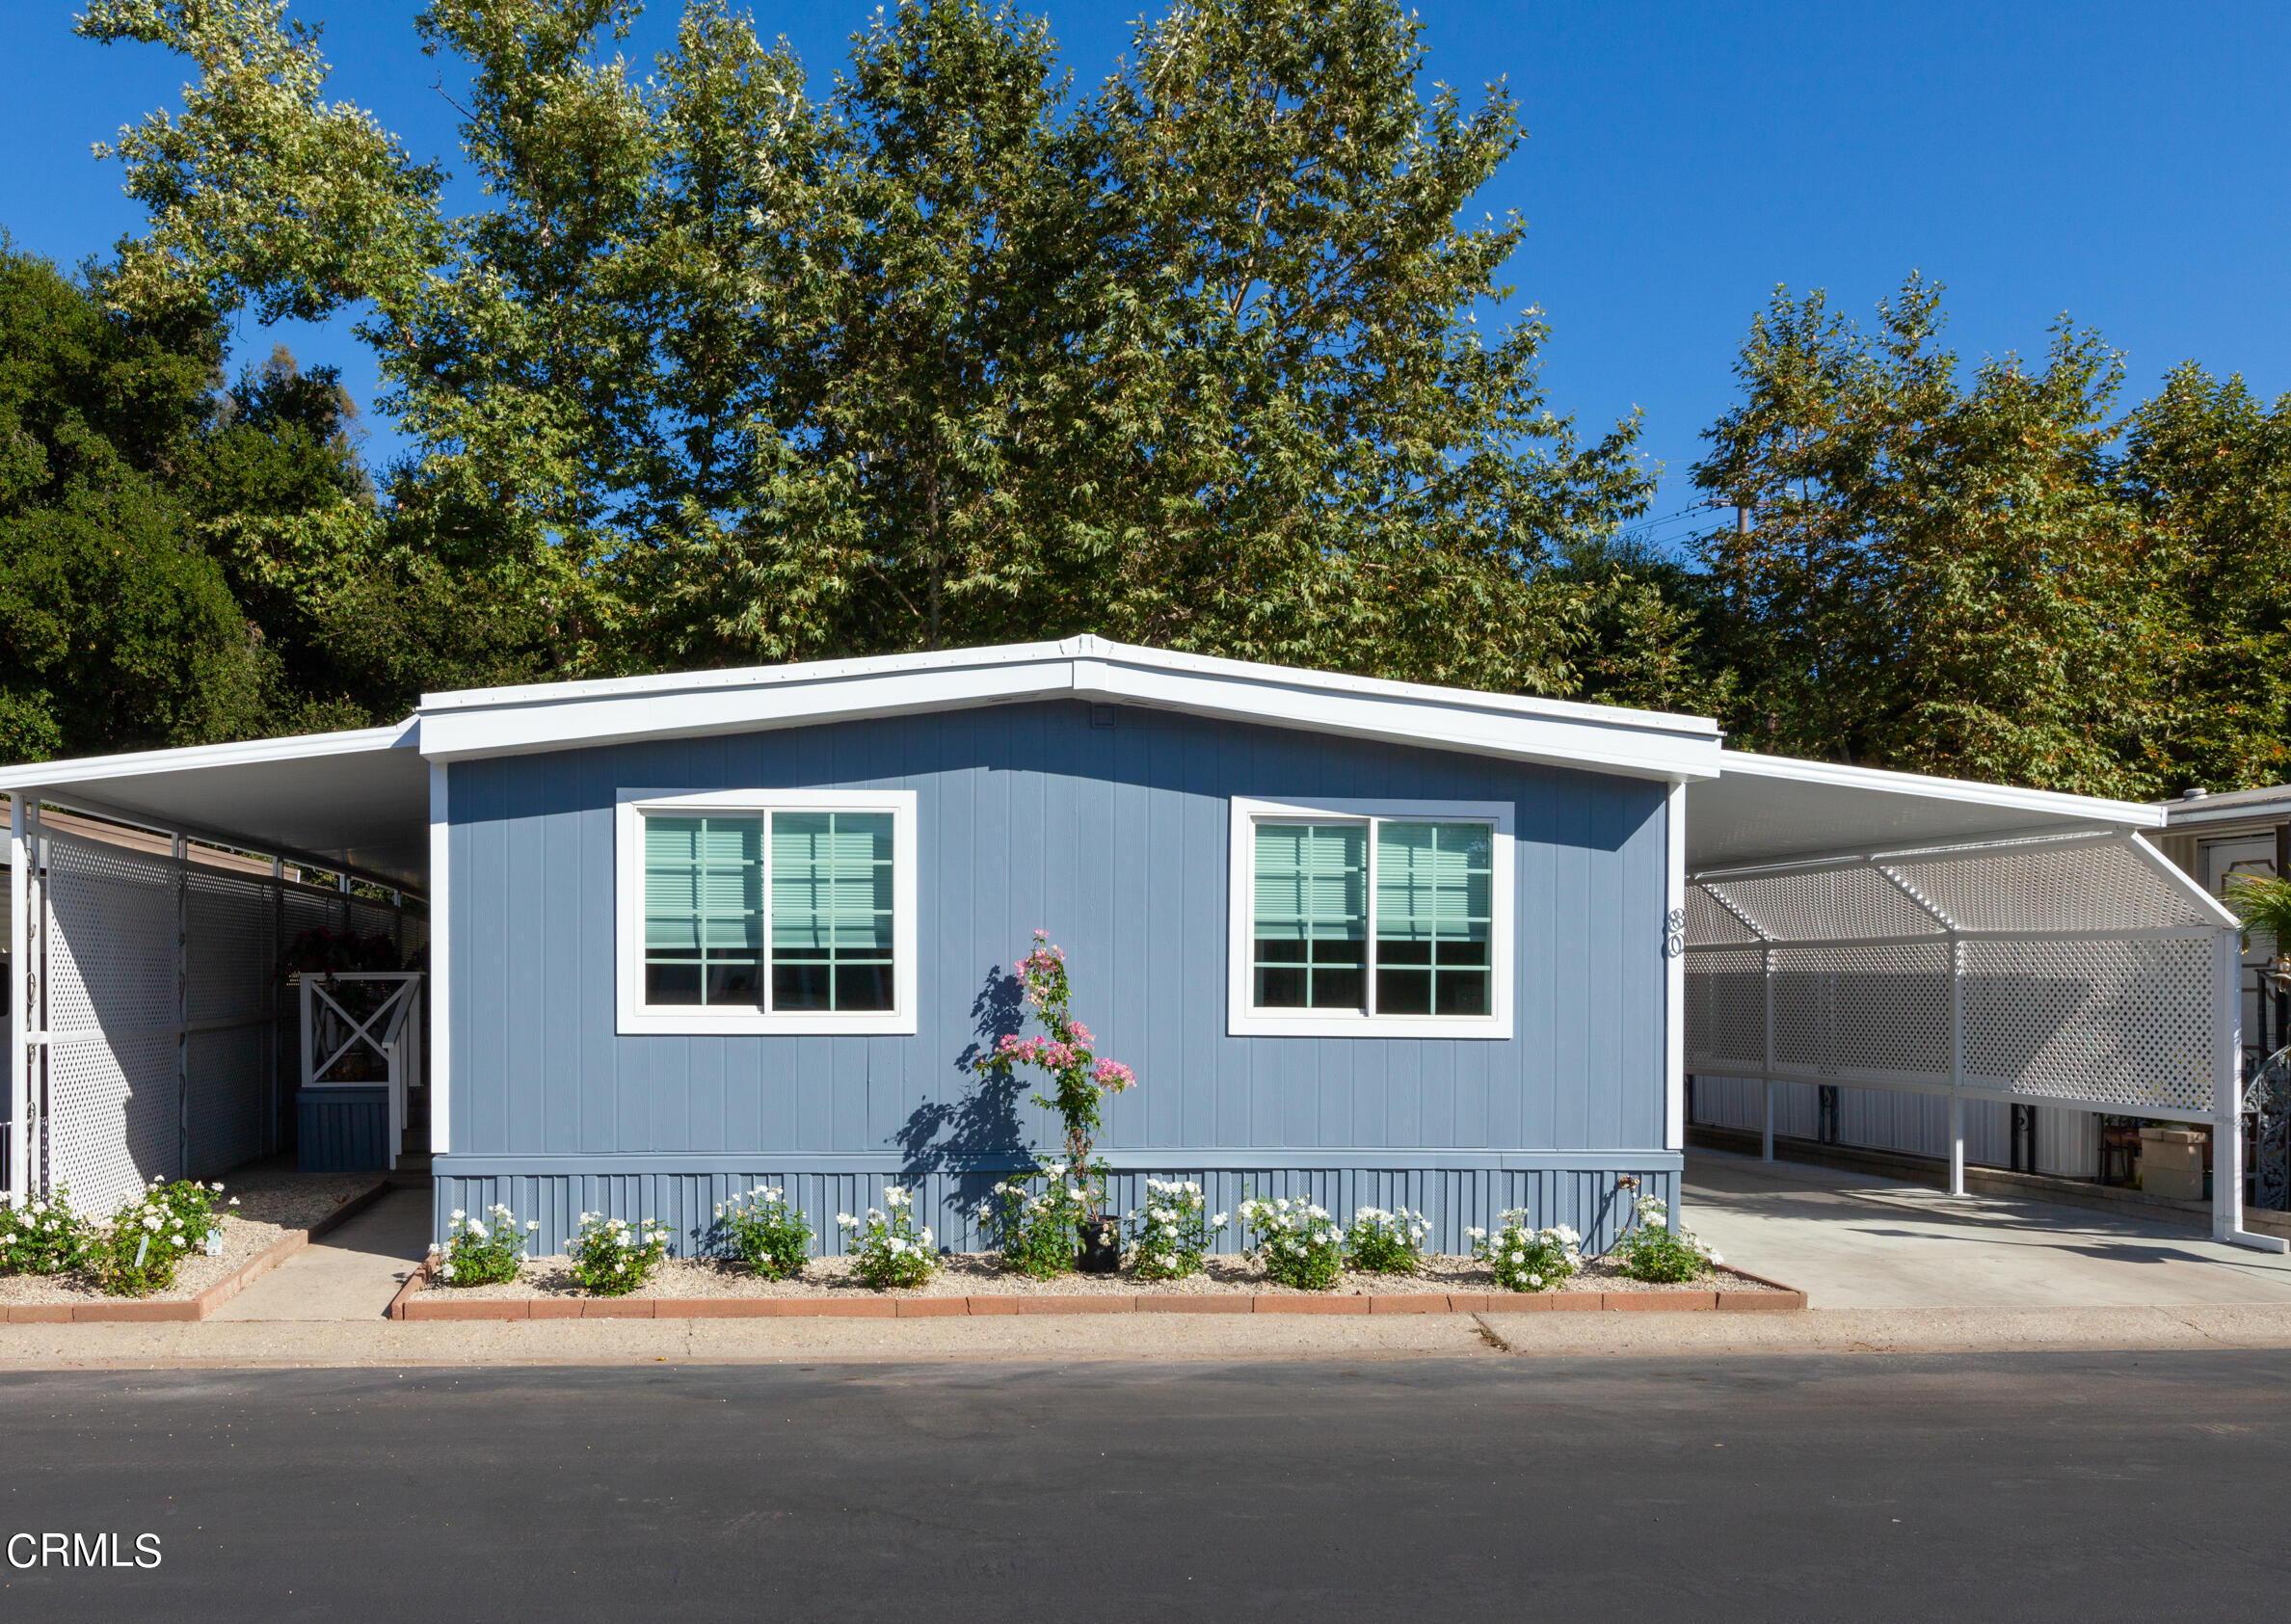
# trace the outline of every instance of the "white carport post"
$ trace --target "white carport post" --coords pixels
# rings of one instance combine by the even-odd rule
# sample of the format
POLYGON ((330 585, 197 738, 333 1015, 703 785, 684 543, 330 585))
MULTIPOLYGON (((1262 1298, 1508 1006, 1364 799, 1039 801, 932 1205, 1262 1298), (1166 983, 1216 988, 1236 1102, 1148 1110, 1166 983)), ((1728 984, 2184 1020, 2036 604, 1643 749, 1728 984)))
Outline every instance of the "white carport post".
POLYGON ((17 789, 11 795, 10 846, 10 1064, 7 1072, 11 1135, 8 1176, 11 1204, 20 1207, 32 1198, 39 1166, 37 1118, 45 1037, 40 1017, 41 906, 38 856, 38 790, 17 789))
POLYGON ((2213 1156, 2213 1223, 2215 1239, 2276 1253, 2291 1252, 2291 1242, 2279 1237, 2251 1233, 2244 1228, 2242 1114, 2241 956, 2239 932, 2224 929, 2219 934, 2215 954, 2215 1026, 2213 1156))

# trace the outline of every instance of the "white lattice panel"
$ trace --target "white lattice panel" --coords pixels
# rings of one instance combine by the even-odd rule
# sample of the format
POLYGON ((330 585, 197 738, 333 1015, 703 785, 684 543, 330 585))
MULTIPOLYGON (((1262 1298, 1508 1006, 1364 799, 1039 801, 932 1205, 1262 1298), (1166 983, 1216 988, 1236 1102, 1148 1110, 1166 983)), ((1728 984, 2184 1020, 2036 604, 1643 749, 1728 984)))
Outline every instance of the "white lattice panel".
POLYGON ((267 1019, 272 1015, 278 952, 275 915, 268 883, 193 868, 188 874, 189 971, 190 1020, 195 1025, 223 1021, 267 1019))
POLYGON ((263 1154, 267 1139, 265 1119, 270 1098, 270 1048, 273 1031, 268 1024, 191 1034, 187 1042, 191 1110, 189 1125, 190 1167, 197 1176, 209 1176, 263 1154))
POLYGON ((1757 1068, 1764 1065, 1765 1030, 1765 996, 1762 950, 1722 949, 1690 952, 1686 957, 1687 1017, 1687 1051, 1694 1064, 1746 1064, 1757 1068))
POLYGON ((1930 899, 1963 930, 2107 931, 2216 924, 2187 892, 2138 853, 2118 841, 2048 847, 2040 844, 1994 849, 1986 854, 1937 859, 1900 860, 1890 864, 1922 895, 1930 899))
POLYGON ((65 1037, 93 1032, 135 1033, 176 1026, 178 1017, 175 865, 93 841, 51 835, 45 842, 48 856, 48 1028, 65 1037))
POLYGON ((2144 1107, 2206 1113, 2213 1104, 2212 943, 2198 940, 1975 942, 1966 945, 1964 1060, 1968 1082, 2036 1096, 2069 1099, 2138 1114, 2144 1107))
POLYGON ((1771 938, 1822 941, 1882 937, 1941 935, 1944 928, 1885 877, 1864 866, 1707 882, 1708 889, 1720 893, 1771 938))
POLYGON ((1737 918, 1726 911, 1702 886, 1688 888, 1686 911, 1686 939, 1690 944, 1722 945, 1754 945, 1760 940, 1737 918))
POLYGON ((151 1177, 173 1176, 178 1163, 176 1046, 173 1036, 162 1034, 108 1041, 97 1035, 49 1046, 48 1167, 51 1185, 67 1185, 76 1209, 101 1217, 137 1193, 151 1177))
MULTIPOLYGON (((2208 1114, 2212 1105, 2214 935, 2220 922, 2142 850, 2115 840, 2022 844, 1883 861, 1900 884, 1873 865, 1696 881, 1772 936, 1771 990, 1760 978, 1761 954, 1742 947, 1743 924, 1716 901, 1688 907, 1688 1054, 1696 1072, 1765 1068, 1764 1003, 1772 994, 1774 1072, 1798 1078, 1946 1089, 1954 1082, 1950 937, 1933 911, 1964 932, 2026 932, 2026 940, 1963 937, 1964 1085, 2133 1114, 2208 1114), (2145 934, 2169 929, 2201 932, 2179 938, 2145 934)), ((2060 1154, 2067 1163, 2084 1161, 2080 1124, 2060 1154)))

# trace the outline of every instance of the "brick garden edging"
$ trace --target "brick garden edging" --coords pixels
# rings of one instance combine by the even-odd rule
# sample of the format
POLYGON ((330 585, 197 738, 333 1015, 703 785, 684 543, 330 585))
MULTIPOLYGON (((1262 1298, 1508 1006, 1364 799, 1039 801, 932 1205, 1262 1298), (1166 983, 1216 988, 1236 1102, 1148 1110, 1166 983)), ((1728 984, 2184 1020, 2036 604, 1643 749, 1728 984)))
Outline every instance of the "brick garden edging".
POLYGON ((1806 1307, 1804 1292, 1780 1287, 1766 1291, 1577 1291, 1318 1296, 1298 1294, 1181 1293, 868 1297, 539 1298, 461 1298, 425 1292, 429 1268, 426 1264, 409 1279, 387 1310, 392 1319, 476 1321, 624 1318, 905 1318, 990 1316, 1148 1313, 1372 1315, 1460 1313, 1791 1311, 1806 1307))
POLYGON ((333 1210, 303 1230, 291 1231, 230 1275, 193 1297, 151 1300, 108 1299, 98 1302, 4 1305, 7 1323, 127 1322, 180 1322, 200 1320, 251 1283, 352 1216, 378 1202, 391 1187, 386 1177, 368 1188, 344 1198, 333 1210))

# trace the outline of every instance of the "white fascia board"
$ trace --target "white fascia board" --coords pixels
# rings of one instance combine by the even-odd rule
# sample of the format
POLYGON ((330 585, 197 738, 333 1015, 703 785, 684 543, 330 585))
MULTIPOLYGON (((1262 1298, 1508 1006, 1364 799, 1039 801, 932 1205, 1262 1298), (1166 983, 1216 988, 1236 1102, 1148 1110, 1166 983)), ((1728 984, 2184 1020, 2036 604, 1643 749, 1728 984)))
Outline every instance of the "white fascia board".
POLYGON ((1727 750, 1717 758, 1721 776, 1745 776, 1825 785, 2034 812, 2134 828, 2161 828, 2167 822, 2164 811, 2156 806, 2071 794, 1727 750))
POLYGON ((599 694, 480 709, 450 709, 423 715, 422 752, 433 760, 459 760, 652 739, 684 737, 926 712, 1068 695, 1073 690, 1071 661, 1052 659, 1034 663, 968 669, 838 676, 805 681, 599 694))
POLYGON ((45 761, 0 768, 0 791, 17 788, 61 788, 67 785, 211 768, 327 758, 417 746, 418 722, 410 719, 384 727, 88 758, 45 761))
POLYGON ((1709 721, 1253 666, 1079 639, 1068 645, 1050 644, 684 677, 531 687, 425 699, 420 748, 430 759, 450 760, 911 714, 1054 698, 1102 701, 1676 782, 1713 777, 1719 768, 1718 733, 1709 721))
POLYGON ((1105 660, 1075 661, 1075 696, 1385 742, 1415 745, 1673 782, 1713 778, 1720 766, 1718 738, 1616 722, 1632 713, 1615 711, 1585 718, 1529 714, 1481 706, 1465 691, 1422 689, 1415 692, 1330 691, 1320 686, 1219 674, 1149 669, 1105 660))
POLYGON ((2165 803, 2163 808, 2168 825, 2174 830, 2206 828, 2213 825, 2247 823, 2269 825, 2281 822, 2291 815, 2291 797, 2277 797, 2213 806, 2204 801, 2165 803))

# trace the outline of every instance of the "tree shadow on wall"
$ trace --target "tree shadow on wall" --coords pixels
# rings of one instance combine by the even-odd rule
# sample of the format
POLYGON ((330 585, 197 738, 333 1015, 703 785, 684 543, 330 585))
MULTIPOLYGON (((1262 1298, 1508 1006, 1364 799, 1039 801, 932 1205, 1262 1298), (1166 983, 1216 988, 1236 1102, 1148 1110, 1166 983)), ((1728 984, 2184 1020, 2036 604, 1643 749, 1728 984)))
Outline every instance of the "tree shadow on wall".
POLYGON ((953 1101, 924 1101, 895 1134, 909 1179, 938 1174, 949 1177, 948 1203, 975 1224, 990 1204, 993 1186, 1014 1168, 1030 1164, 1033 1154, 1019 1113, 1025 1098, 1022 1081, 1007 1070, 977 1071, 977 1061, 996 1051, 1003 1037, 1017 1035, 1025 1022, 1024 989, 1018 977, 999 966, 989 972, 972 1005, 974 1037, 953 1063, 963 1090, 953 1101))

